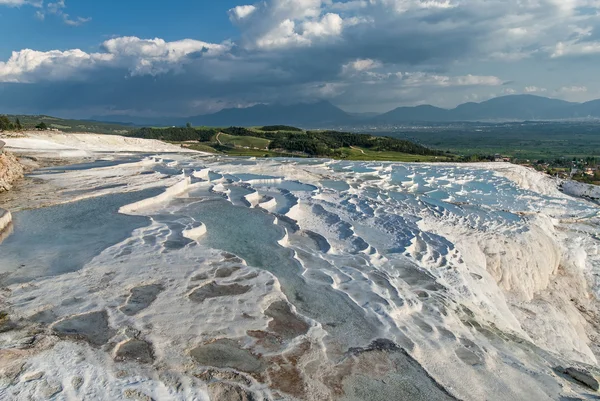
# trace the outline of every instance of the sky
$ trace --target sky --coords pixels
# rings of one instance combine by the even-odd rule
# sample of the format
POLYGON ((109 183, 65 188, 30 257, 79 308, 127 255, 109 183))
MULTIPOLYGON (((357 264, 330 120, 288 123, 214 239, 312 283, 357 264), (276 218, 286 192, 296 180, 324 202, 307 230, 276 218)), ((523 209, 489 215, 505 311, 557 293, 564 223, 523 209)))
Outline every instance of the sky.
POLYGON ((100 0, 0 0, 0 114, 43 114, 79 118, 98 116, 190 116, 215 112, 223 108, 252 106, 261 103, 294 103, 327 100, 348 112, 384 112, 397 107, 428 104, 449 108, 468 101, 482 101, 502 95, 531 94, 579 102, 600 98, 600 0, 263 0, 258 2, 233 0, 100 0))

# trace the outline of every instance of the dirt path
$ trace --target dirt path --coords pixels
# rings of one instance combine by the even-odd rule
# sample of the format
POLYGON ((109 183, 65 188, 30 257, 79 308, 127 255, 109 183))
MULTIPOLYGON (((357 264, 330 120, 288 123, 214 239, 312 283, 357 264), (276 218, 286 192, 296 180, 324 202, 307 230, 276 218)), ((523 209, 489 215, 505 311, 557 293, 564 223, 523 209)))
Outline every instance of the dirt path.
POLYGON ((362 149, 352 146, 349 147, 352 149, 358 150, 364 155, 365 153, 362 149))
POLYGON ((219 144, 219 145, 223 146, 223 145, 220 140, 219 137, 222 133, 220 131, 216 136, 215 138, 219 144))

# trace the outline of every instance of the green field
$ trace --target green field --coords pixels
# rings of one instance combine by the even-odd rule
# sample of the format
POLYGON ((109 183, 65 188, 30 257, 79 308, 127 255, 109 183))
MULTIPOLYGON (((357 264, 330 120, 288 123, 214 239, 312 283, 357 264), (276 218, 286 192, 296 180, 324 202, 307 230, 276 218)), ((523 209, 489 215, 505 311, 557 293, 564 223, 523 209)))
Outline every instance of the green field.
POLYGON ((208 145, 200 143, 186 143, 184 144, 176 142, 172 142, 170 143, 177 144, 178 144, 188 149, 210 153, 219 153, 219 151, 212 147, 208 145))
POLYGON ((389 132, 380 132, 376 134, 414 141, 430 148, 448 151, 460 155, 490 155, 499 154, 519 159, 538 160, 542 159, 600 157, 600 124, 596 122, 553 122, 541 123, 524 123, 486 124, 467 123, 460 125, 453 125, 434 127, 427 127, 389 132))
POLYGON ((398 152, 379 152, 368 150, 364 150, 362 152, 356 148, 352 149, 348 148, 344 148, 343 151, 348 155, 344 160, 363 161, 387 161, 410 162, 432 162, 453 161, 449 158, 440 156, 426 156, 402 153, 398 152))
POLYGON ((267 149, 270 142, 271 141, 267 139, 249 136, 234 136, 227 134, 221 133, 214 137, 216 141, 218 135, 218 142, 223 145, 232 147, 251 148, 251 149, 256 148, 263 150, 267 149))

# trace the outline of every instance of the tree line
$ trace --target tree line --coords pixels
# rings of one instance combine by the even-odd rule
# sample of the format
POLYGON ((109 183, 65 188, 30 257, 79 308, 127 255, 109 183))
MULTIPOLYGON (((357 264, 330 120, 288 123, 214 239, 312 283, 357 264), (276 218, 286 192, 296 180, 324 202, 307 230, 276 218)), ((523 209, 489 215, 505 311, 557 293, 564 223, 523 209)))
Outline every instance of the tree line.
POLYGON ((149 139, 154 139, 166 141, 180 142, 187 141, 193 141, 208 142, 218 132, 213 129, 198 129, 187 126, 185 127, 151 128, 146 127, 131 131, 130 131, 128 135, 133 137, 149 139))
POLYGON ((267 132, 288 131, 298 132, 302 132, 303 130, 299 128, 290 126, 282 125, 272 125, 270 126, 264 126, 260 128, 259 129, 259 130, 267 132))
POLYGON ((411 154, 433 156, 442 156, 443 152, 430 149, 412 142, 388 137, 376 137, 366 134, 358 134, 346 132, 330 131, 309 131, 304 134, 297 134, 293 133, 281 134, 274 138, 270 144, 268 149, 283 149, 289 151, 293 151, 306 153, 312 156, 338 156, 342 148, 353 147, 358 147, 375 151, 391 151, 411 154))
MULTIPOLYGON (((7 115, 0 115, 0 131, 20 131, 25 129, 18 117, 16 117, 14 122, 9 119, 7 115)), ((42 130, 46 130, 49 128, 46 123, 42 121, 34 127, 37 129, 42 130)))
POLYGON ((7 116, 3 115, 4 116, 0 116, 0 131, 9 131, 22 130, 23 128, 19 118, 16 118, 16 121, 13 123, 7 116))

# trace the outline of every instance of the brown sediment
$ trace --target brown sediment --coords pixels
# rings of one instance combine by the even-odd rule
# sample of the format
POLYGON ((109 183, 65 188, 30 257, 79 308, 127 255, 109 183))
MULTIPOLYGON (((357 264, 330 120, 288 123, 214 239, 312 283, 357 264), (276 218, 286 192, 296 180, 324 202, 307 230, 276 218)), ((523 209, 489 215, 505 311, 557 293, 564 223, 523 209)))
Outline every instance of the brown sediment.
POLYGON ((353 348, 348 350, 346 358, 334 367, 323 379, 324 384, 333 391, 336 397, 346 396, 352 399, 364 398, 369 392, 373 395, 372 399, 383 400, 386 393, 394 394, 397 399, 408 399, 416 401, 439 400, 454 401, 458 400, 441 385, 404 349, 389 340, 380 339, 363 348, 353 348), (374 395, 376 394, 380 394, 376 399, 374 395))
POLYGON ((272 388, 301 399, 306 399, 307 391, 305 376, 299 367, 301 359, 309 352, 312 347, 312 343, 304 341, 291 350, 281 355, 269 358, 269 367, 266 372, 269 382, 269 386, 272 388))
POLYGON ((282 346, 283 342, 282 338, 275 334, 268 332, 260 330, 250 330, 245 334, 256 339, 255 348, 262 349, 267 352, 274 352, 280 350, 282 346))
POLYGON ((194 348, 190 352, 191 357, 199 364, 203 366, 222 368, 230 368, 249 373, 258 373, 264 371, 267 363, 258 356, 249 351, 240 347, 237 342, 231 339, 219 339, 194 348))
POLYGON ((251 286, 235 284, 229 285, 220 285, 213 281, 205 285, 197 288, 191 292, 188 296, 190 300, 200 303, 207 299, 219 297, 245 294, 251 290, 251 286))
POLYGON ((278 301, 271 304, 265 312, 265 315, 272 318, 268 325, 269 330, 277 334, 286 341, 307 333, 310 327, 309 324, 293 313, 289 304, 284 301, 278 301))

